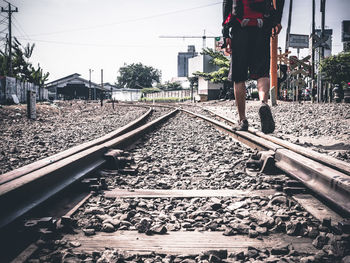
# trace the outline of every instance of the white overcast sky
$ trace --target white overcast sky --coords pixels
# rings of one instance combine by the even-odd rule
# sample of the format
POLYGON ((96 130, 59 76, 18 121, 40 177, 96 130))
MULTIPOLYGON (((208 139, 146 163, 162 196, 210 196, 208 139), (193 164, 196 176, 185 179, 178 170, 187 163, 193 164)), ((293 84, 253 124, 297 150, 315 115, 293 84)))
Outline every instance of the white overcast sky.
MULTIPOLYGON (((9 0, 13 5, 18 7, 19 12, 13 14, 13 33, 24 45, 28 42, 36 44, 31 61, 35 64, 39 63, 44 70, 50 72, 50 81, 75 73, 80 73, 84 78, 89 79, 89 69, 93 69, 92 80, 97 83, 101 82, 100 71, 104 69, 104 82, 115 83, 118 69, 125 64, 141 62, 145 65, 154 67, 162 71, 162 80, 166 81, 177 76, 177 52, 187 51, 187 45, 195 45, 198 52, 202 47, 202 39, 167 39, 159 38, 160 35, 182 36, 202 36, 205 29, 206 35, 215 36, 221 36, 222 6, 222 1, 212 0, 177 0, 173 1, 159 0, 137 0, 131 1, 109 0, 9 0)), ((334 29, 333 40, 333 54, 342 51, 341 34, 341 20, 350 20, 350 0, 327 0, 326 27, 334 29)), ((292 24, 291 33, 302 34, 309 34, 311 30, 311 0, 294 0, 292 24)), ((284 50, 289 4, 289 0, 286 0, 282 24, 284 28, 279 37, 279 44, 284 50)), ((321 15, 319 11, 319 4, 320 0, 316 0, 316 25, 321 26, 321 15)), ((3 22, 0 26, 0 37, 3 44, 6 26, 3 22)), ((215 40, 207 39, 207 47, 213 47, 215 40)), ((7 8, 7 4, 0 0, 0 6, 7 8)), ((300 55, 306 55, 307 51, 303 50, 300 55)), ((6 14, 2 13, 1 21, 6 14)))

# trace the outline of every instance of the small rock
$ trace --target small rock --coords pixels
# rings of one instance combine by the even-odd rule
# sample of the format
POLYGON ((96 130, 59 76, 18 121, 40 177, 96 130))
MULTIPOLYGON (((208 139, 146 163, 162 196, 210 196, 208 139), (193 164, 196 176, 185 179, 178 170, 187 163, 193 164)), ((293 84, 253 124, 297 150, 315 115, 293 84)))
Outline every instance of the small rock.
POLYGON ((73 241, 69 242, 69 245, 72 247, 80 247, 81 245, 81 243, 77 241, 73 241))
POLYGON ((271 249, 271 254, 274 255, 286 255, 288 254, 290 250, 289 251, 289 246, 287 245, 288 246, 284 245, 285 246, 281 245, 283 246, 277 246, 271 249))
POLYGON ((258 236, 260 234, 255 230, 250 229, 248 235, 250 238, 254 238, 258 236))
POLYGON ((301 223, 297 221, 291 221, 287 223, 286 224, 286 231, 287 235, 295 236, 299 235, 299 233, 301 229, 301 223))
POLYGON ((328 239, 327 237, 324 233, 320 233, 312 243, 314 247, 318 249, 322 249, 324 245, 326 245, 328 243, 328 239))
POLYGON ((260 234, 262 235, 266 235, 268 230, 267 229, 266 227, 256 227, 256 231, 260 234))
POLYGON ((308 235, 309 237, 314 239, 315 238, 319 235, 319 230, 315 227, 310 227, 308 230, 308 235))
POLYGON ((140 224, 136 224, 135 226, 139 233, 144 233, 148 232, 152 224, 152 221, 148 218, 142 218, 139 223, 140 224))
POLYGON ((222 259, 226 259, 228 256, 228 251, 223 249, 224 250, 209 250, 202 253, 206 256, 214 255, 219 258, 222 259))
POLYGON ((315 257, 313 256, 309 256, 307 257, 303 257, 300 259, 300 263, 311 263, 315 262, 315 257))
MULTIPOLYGON (((218 263, 222 262, 222 259, 215 255, 211 254, 210 255, 208 261, 209 259, 209 263, 218 263)), ((195 260, 194 262, 196 262, 195 260)))
POLYGON ((258 249, 252 247, 248 247, 248 253, 245 255, 249 258, 256 258, 259 254, 259 250, 256 250, 258 249))
POLYGON ((84 213, 84 214, 88 214, 101 215, 105 214, 103 209, 98 207, 91 207, 87 209, 86 209, 84 213))
POLYGON ((350 263, 350 255, 343 257, 341 261, 341 263, 350 263))
POLYGON ((269 206, 279 204, 286 204, 288 199, 287 198, 284 194, 283 194, 277 193, 279 194, 274 195, 269 202, 269 206))
POLYGON ((83 229, 84 234, 87 236, 91 236, 96 234, 95 231, 95 229, 83 229))
POLYGON ((156 225, 152 227, 151 226, 150 230, 152 233, 157 234, 166 234, 167 232, 167 228, 163 225, 156 225))
POLYGON ((102 225, 102 227, 101 231, 105 232, 110 233, 115 231, 115 227, 111 224, 110 223, 106 223, 102 225))

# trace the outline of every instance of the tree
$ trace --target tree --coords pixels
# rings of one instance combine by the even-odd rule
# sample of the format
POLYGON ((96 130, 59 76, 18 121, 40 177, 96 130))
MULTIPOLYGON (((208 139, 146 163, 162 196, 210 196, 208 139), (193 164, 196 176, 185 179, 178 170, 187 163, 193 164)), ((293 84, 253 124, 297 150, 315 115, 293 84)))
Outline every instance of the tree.
MULTIPOLYGON (((32 56, 35 44, 28 44, 24 47, 15 37, 14 39, 12 53, 13 62, 12 60, 13 71, 13 76, 18 79, 22 81, 27 81, 36 85, 42 87, 47 80, 50 73, 44 73, 42 69, 38 63, 38 68, 35 68, 29 61, 30 57, 32 56)), ((0 75, 4 76, 8 75, 8 67, 7 63, 9 58, 8 57, 8 49, 6 44, 4 52, 0 50, 0 75)))
POLYGON ((230 67, 230 59, 225 56, 221 52, 215 51, 211 48, 207 48, 203 50, 201 54, 204 55, 209 55, 211 58, 210 63, 215 65, 219 67, 220 68, 216 71, 210 72, 211 73, 197 72, 193 74, 196 76, 200 76, 215 83, 224 83, 228 81, 228 75, 230 67))
POLYGON ((140 89, 152 87, 152 83, 155 82, 159 83, 161 78, 161 71, 154 68, 150 66, 146 66, 141 63, 134 63, 129 65, 125 64, 124 67, 119 68, 119 75, 117 79, 116 85, 120 86, 124 88, 136 89, 140 89))
POLYGON ((320 64, 321 70, 322 73, 325 80, 335 84, 343 85, 350 81, 350 52, 342 52, 337 55, 333 56, 331 56, 322 60, 320 64))

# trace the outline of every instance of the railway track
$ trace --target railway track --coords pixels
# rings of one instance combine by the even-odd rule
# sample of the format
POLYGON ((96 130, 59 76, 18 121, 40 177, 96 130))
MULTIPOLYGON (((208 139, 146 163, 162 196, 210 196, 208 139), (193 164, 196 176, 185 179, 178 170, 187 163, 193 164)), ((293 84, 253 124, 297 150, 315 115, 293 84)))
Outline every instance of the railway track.
POLYGON ((93 193, 86 196, 56 222, 51 217, 26 221, 26 229, 36 232, 39 239, 16 258, 17 262, 29 260, 35 262, 56 260, 69 262, 154 261, 184 262, 207 261, 238 261, 277 262, 284 259, 293 262, 311 262, 315 260, 340 260, 348 255, 349 235, 349 225, 345 218, 349 212, 349 193, 347 167, 335 164, 334 160, 317 162, 291 149, 256 131, 236 132, 227 124, 231 120, 225 119, 226 124, 188 111, 175 109, 163 116, 135 129, 148 115, 143 117, 121 132, 70 152, 53 161, 11 173, 11 177, 3 178, 0 185, 0 203, 6 213, 1 215, 1 227, 7 230, 9 225, 18 225, 37 204, 44 203, 47 198, 56 195, 64 188, 84 177, 83 184, 88 184, 93 193), (332 211, 321 202, 313 197, 305 186, 338 209, 342 216, 332 211), (207 121, 250 147, 245 147, 209 126, 207 121), (288 178, 281 170, 299 179, 299 181, 288 178), (144 135, 169 120, 153 133, 144 135), (257 154, 249 148, 260 150, 264 153, 257 154), (33 177, 40 179, 33 183, 33 177), (247 163, 252 169, 246 169, 247 163), (41 190, 38 196, 38 184, 41 190))

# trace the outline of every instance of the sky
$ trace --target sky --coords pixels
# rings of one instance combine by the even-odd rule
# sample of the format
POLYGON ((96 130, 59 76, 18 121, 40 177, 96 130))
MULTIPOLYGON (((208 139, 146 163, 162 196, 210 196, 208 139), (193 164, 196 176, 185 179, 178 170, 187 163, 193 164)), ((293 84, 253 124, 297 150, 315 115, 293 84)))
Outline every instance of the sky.
MULTIPOLYGON (((119 68, 126 64, 139 63, 161 70, 163 83, 177 76, 177 52, 186 52, 188 45, 195 45, 198 52, 202 49, 203 42, 201 38, 204 33, 208 36, 221 36, 222 10, 222 1, 214 0, 178 0, 174 1, 156 0, 137 0, 131 1, 113 0, 7 0, 14 6, 18 7, 18 12, 12 15, 12 35, 18 38, 22 44, 35 43, 34 51, 30 61, 35 65, 39 64, 45 71, 50 73, 49 82, 78 72, 84 78, 89 79, 89 69, 92 69, 91 80, 96 83, 101 83, 101 69, 103 69, 103 82, 116 83, 119 68), (181 38, 182 36, 199 36, 197 39, 181 38), (163 36, 179 36, 179 38, 159 38, 163 36)), ((350 0, 327 0, 326 7, 326 26, 333 29, 333 55, 342 51, 341 32, 341 20, 350 20, 350 0)), ((311 30, 311 0, 294 0, 291 33, 298 34, 309 34, 311 30)), ((284 51, 289 7, 289 0, 285 0, 284 14, 282 20, 283 29, 279 37, 279 45, 284 51)), ((6 13, 2 13, 0 20, 0 44, 3 48, 5 34, 7 33, 6 22, 6 13)), ((316 26, 321 27, 321 16, 319 5, 320 0, 316 0, 316 26)), ((206 47, 214 47, 214 39, 207 39, 206 47)), ((7 9, 7 4, 4 0, 0 0, 0 6, 7 9)), ((300 52, 301 57, 308 55, 308 50, 304 49, 300 52)), ((294 55, 297 51, 292 49, 294 55)))

